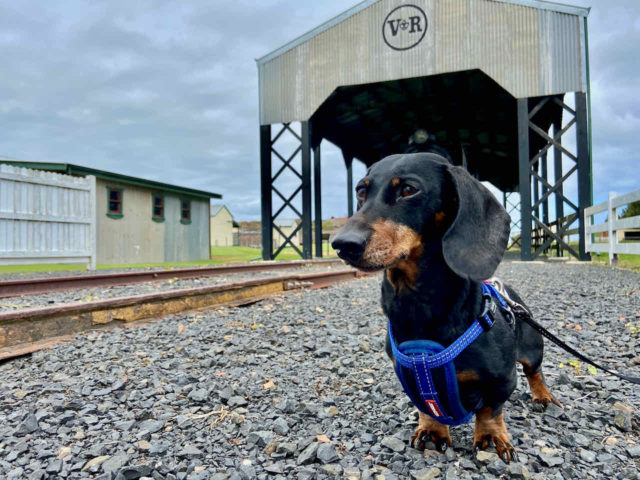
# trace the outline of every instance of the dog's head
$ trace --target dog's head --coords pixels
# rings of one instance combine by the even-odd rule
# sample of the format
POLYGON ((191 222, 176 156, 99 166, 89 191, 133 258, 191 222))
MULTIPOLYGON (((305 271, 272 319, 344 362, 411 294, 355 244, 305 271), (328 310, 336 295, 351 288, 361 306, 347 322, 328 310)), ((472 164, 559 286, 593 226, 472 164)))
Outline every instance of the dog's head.
POLYGON ((482 280, 491 277, 502 258, 508 241, 510 222, 509 216, 492 194, 463 168, 450 165, 444 158, 432 153, 392 155, 374 164, 356 186, 358 209, 334 238, 332 245, 340 257, 357 268, 369 271, 392 268, 408 260, 416 261, 423 253, 424 245, 441 239, 443 258, 451 270, 463 278, 482 280))

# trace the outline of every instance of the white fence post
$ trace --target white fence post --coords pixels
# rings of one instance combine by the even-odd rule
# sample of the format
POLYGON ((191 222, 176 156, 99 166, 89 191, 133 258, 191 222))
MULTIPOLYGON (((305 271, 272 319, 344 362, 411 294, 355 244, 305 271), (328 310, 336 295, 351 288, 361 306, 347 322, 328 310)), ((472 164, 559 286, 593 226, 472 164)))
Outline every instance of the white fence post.
POLYGON ((640 201, 640 189, 629 193, 618 195, 614 192, 610 193, 607 201, 584 209, 585 222, 586 250, 589 252, 608 253, 610 266, 617 263, 619 254, 640 255, 640 242, 628 242, 618 243, 618 232, 629 231, 640 231, 640 215, 618 219, 618 208, 640 201), (592 216, 602 212, 607 212, 607 220, 603 223, 591 225, 590 220, 592 216), (590 234, 599 234, 602 240, 605 233, 609 236, 606 242, 591 242, 590 234))
POLYGON ((615 243, 614 242, 614 233, 617 239, 617 232, 614 231, 613 226, 614 222, 617 217, 617 209, 614 209, 612 205, 613 198, 615 198, 616 194, 615 192, 609 192, 607 205, 608 217, 608 232, 609 254, 609 265, 613 265, 615 243))

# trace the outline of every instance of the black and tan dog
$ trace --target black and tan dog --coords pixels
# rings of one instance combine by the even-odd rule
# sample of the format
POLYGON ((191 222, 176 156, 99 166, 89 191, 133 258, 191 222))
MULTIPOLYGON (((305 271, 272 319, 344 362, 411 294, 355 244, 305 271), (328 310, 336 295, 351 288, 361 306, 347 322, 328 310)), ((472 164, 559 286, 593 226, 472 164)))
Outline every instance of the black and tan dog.
MULTIPOLYGON (((481 281, 491 277, 502 258, 508 241, 510 219, 506 212, 489 191, 462 168, 453 166, 436 154, 420 153, 389 156, 373 165, 356 187, 358 209, 331 243, 341 258, 357 268, 368 271, 385 270, 382 285, 382 307, 389 320, 398 343, 419 339, 432 340, 446 347, 456 340, 482 312, 483 304, 481 281)), ((461 403, 469 412, 482 401, 482 407, 475 411, 474 448, 486 448, 493 442, 501 458, 507 462, 515 458, 515 451, 510 443, 502 411, 503 405, 516 387, 516 361, 522 364, 531 389, 533 403, 546 407, 551 402, 558 404, 546 386, 542 372, 543 338, 528 325, 518 322, 513 326, 498 312, 493 327, 482 334, 455 359, 461 403)), ((432 440, 441 451, 451 445, 449 427, 420 412, 418 429, 412 438, 415 447, 424 448, 425 440, 432 440)), ((513 300, 523 303, 517 294, 507 286, 507 292, 513 300)), ((393 358, 387 335, 387 352, 393 358)))

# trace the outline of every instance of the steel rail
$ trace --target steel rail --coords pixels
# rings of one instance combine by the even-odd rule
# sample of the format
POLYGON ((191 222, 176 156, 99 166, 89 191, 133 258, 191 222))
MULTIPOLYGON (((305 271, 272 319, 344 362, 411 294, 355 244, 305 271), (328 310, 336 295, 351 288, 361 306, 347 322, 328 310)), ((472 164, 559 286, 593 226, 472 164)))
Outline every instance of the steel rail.
POLYGON ((0 298, 24 295, 38 294, 73 289, 104 287, 176 279, 199 278, 226 274, 259 272, 293 268, 302 268, 308 266, 325 266, 344 263, 338 259, 324 259, 322 260, 304 260, 269 262, 262 262, 246 264, 233 264, 208 267, 186 268, 167 270, 156 270, 100 274, 67 276, 48 278, 24 279, 5 281, 0 282, 0 298))
POLYGON ((170 314, 222 305, 239 305, 251 303, 269 296, 305 288, 317 289, 368 275, 353 269, 345 269, 329 272, 312 273, 261 278, 227 284, 159 292, 86 302, 81 302, 5 312, 0 312, 0 361, 49 347, 53 344, 71 340, 77 333, 152 319, 158 319, 170 314))

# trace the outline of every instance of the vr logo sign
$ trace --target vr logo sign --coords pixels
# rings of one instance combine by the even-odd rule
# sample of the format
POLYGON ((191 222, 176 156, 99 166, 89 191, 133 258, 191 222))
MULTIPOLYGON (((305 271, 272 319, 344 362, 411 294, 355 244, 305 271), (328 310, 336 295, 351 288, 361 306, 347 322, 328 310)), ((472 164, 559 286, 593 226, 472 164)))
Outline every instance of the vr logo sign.
POLYGON ((413 5, 402 5, 394 9, 388 14, 383 23, 382 32, 385 43, 391 48, 395 50, 407 50, 412 48, 421 42, 426 33, 428 24, 426 14, 420 7, 413 5))

